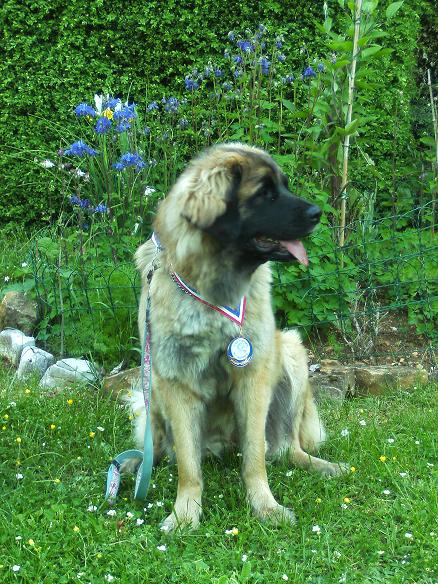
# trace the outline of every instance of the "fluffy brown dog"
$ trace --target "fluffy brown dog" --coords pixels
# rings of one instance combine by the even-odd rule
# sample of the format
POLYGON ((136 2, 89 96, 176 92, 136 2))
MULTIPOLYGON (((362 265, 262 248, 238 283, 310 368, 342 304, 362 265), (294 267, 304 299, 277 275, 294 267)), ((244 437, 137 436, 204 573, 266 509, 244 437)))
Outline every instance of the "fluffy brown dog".
MULTIPOLYGON (((201 458, 208 451, 218 455, 226 448, 238 446, 242 453, 242 474, 250 504, 258 518, 276 521, 294 521, 293 512, 277 503, 268 485, 265 457, 287 452, 291 462, 300 467, 335 476, 346 467, 310 455, 324 439, 325 435, 309 386, 306 352, 296 331, 281 332, 276 330, 270 295, 271 277, 268 260, 307 262, 307 255, 300 239, 310 233, 320 220, 321 210, 288 192, 286 176, 266 152, 240 144, 232 143, 213 147, 194 160, 183 173, 160 206, 154 226, 162 247, 159 252, 152 240, 143 244, 136 253, 136 263, 142 275, 142 294, 139 313, 139 330, 143 336, 147 294, 150 293, 153 374, 152 417, 155 462, 165 453, 176 458, 178 469, 178 490, 173 512, 163 521, 162 529, 170 531, 181 525, 197 526, 201 515, 202 481, 201 458), (242 328, 206 304, 183 292, 176 282, 179 277, 210 304, 234 307, 246 296, 246 313, 242 328), (253 348, 253 358, 246 366, 236 367, 227 357, 227 347, 232 339, 241 336, 249 339, 253 348), (149 286, 147 276, 153 259, 157 267, 149 286)), ((131 405, 135 415, 135 434, 138 447, 142 448, 145 425, 145 411, 141 392, 134 392, 131 405)))

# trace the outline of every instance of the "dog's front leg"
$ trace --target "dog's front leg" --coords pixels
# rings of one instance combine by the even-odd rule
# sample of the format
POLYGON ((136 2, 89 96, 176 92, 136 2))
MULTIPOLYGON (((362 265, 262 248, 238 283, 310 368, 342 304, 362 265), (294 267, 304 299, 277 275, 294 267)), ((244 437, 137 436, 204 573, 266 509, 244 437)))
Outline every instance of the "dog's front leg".
POLYGON ((184 384, 173 381, 160 380, 160 393, 163 399, 166 417, 170 423, 171 427, 178 469, 178 479, 177 496, 172 513, 162 522, 161 530, 170 532, 179 527, 187 527, 196 528, 199 524, 202 509, 201 502, 203 486, 201 468, 201 427, 205 406, 197 396, 184 384))
POLYGON ((270 402, 271 392, 267 383, 267 376, 265 372, 254 370, 250 376, 245 372, 244 379, 240 379, 231 393, 231 398, 234 404, 235 411, 242 452, 242 477, 246 488, 249 501, 255 513, 260 519, 270 521, 274 523, 289 522, 294 523, 295 519, 292 511, 278 504, 273 496, 268 483, 267 477, 265 455, 265 425, 270 402))

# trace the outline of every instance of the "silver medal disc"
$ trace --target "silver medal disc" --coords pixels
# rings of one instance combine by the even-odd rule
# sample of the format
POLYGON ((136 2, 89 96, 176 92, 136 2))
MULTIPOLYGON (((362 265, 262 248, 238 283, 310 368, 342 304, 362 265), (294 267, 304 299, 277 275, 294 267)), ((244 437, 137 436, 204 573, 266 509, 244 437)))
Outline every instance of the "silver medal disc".
POLYGON ((236 337, 230 341, 227 350, 227 356, 230 362, 234 365, 238 367, 243 367, 247 365, 252 359, 253 355, 253 348, 251 343, 248 338, 242 337, 236 337))

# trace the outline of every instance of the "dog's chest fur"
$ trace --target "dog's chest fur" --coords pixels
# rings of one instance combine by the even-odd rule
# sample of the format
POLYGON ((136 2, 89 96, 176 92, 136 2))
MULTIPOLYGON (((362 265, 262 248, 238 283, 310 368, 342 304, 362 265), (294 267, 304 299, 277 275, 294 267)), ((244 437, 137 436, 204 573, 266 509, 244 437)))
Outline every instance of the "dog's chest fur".
MULTIPOLYGON (((181 291, 177 290, 178 301, 175 303, 175 293, 163 297, 163 292, 170 283, 163 281, 160 290, 160 301, 154 304, 152 296, 151 324, 152 330, 152 354, 154 367, 163 378, 174 379, 184 382, 194 391, 200 394, 203 400, 210 401, 218 396, 227 394, 230 389, 230 365, 226 356, 226 349, 231 339, 239 335, 239 327, 224 316, 181 291), (162 324, 158 327, 154 327, 154 321, 162 324), (166 327, 161 325, 166 321, 166 327)), ((170 286, 177 286, 172 281, 170 286)))
MULTIPOLYGON (((174 379, 184 383, 207 402, 227 395, 231 388, 231 374, 234 367, 227 359, 226 353, 229 342, 240 334, 240 327, 223 315, 181 291, 168 275, 158 271, 154 277, 151 293, 152 301, 151 319, 152 335, 152 355, 154 368, 160 376, 166 379, 174 379)), ((257 314, 257 306, 260 302, 260 291, 263 297, 268 289, 264 284, 259 292, 257 286, 252 286, 247 297, 247 311, 241 335, 250 337, 255 353, 255 359, 264 353, 265 343, 269 343, 270 339, 260 336, 260 315, 253 323, 253 314, 257 314)), ((263 301, 270 302, 269 294, 263 301)), ((272 326, 267 326, 265 330, 272 330, 272 326)))

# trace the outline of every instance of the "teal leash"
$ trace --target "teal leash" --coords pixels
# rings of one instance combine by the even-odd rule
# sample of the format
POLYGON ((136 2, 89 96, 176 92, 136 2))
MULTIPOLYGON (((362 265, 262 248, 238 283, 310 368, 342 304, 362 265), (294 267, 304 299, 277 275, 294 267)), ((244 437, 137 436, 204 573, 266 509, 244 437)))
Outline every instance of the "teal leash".
POLYGON ((147 276, 149 287, 146 306, 144 337, 142 351, 141 374, 141 380, 146 412, 146 423, 144 439, 144 447, 143 452, 140 450, 128 450, 121 453, 112 460, 108 470, 107 477, 105 498, 110 504, 114 504, 119 490, 121 479, 121 469, 122 463, 129 459, 138 459, 139 463, 137 471, 134 493, 134 499, 140 501, 145 501, 149 488, 153 464, 153 445, 150 410, 152 387, 152 365, 151 342, 150 317, 151 300, 150 299, 150 286, 155 267, 155 261, 153 261, 152 266, 147 276))

